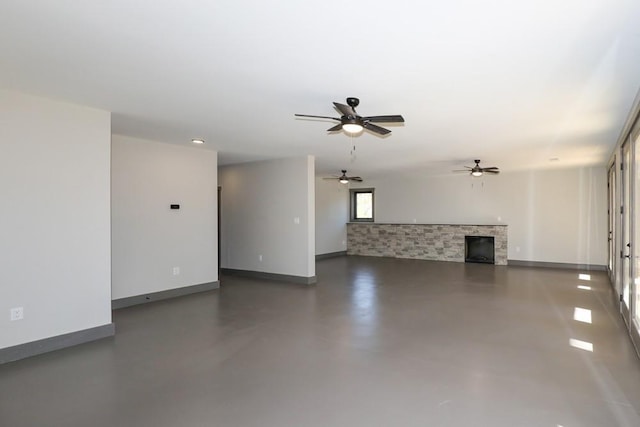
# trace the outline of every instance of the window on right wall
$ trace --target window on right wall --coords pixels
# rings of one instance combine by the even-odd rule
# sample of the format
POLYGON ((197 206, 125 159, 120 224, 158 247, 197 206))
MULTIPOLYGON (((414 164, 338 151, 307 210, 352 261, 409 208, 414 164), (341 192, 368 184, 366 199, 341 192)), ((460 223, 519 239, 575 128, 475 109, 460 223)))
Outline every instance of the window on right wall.
POLYGON ((350 220, 354 222, 374 222, 374 188, 368 188, 366 189, 350 189, 350 220))

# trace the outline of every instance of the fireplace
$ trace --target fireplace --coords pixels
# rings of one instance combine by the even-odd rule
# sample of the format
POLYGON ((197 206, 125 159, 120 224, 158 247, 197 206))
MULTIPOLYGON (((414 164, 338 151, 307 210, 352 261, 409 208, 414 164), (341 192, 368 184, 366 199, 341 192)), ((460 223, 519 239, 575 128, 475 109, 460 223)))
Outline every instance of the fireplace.
POLYGON ((494 236, 465 236, 465 262, 478 263, 484 263, 495 264, 494 236))
POLYGON ((496 225, 450 224, 399 224, 351 222, 347 224, 347 255, 376 256, 442 261, 465 262, 465 236, 494 236, 494 247, 492 252, 494 265, 507 265, 508 226, 504 224, 496 225))

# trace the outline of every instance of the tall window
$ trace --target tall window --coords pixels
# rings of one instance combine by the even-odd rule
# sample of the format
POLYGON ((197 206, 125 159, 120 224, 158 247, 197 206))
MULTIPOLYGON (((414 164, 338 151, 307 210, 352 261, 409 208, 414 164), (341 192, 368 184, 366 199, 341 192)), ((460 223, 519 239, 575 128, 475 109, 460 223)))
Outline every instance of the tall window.
POLYGON ((370 188, 368 189, 351 189, 350 192, 351 207, 350 212, 351 212, 350 217, 351 221, 363 221, 374 222, 374 189, 370 188))

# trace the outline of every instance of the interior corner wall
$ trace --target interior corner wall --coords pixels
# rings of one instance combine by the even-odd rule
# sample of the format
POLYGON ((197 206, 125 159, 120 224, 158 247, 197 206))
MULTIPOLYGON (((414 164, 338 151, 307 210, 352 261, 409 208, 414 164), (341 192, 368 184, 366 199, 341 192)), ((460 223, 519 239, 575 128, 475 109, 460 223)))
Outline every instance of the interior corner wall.
POLYGON ((0 271, 0 349, 111 324, 110 281, 110 113, 38 97, 0 90, 0 193, 3 199, 0 214, 0 256, 2 264, 0 271), (15 307, 23 307, 24 319, 10 322, 9 311, 15 307))
POLYGON ((375 187, 375 222, 451 224, 508 224, 508 259, 513 260, 581 264, 605 266, 607 257, 607 189, 606 168, 602 166, 576 168, 505 172, 499 175, 474 178, 467 175, 430 176, 406 176, 398 175, 388 179, 367 179, 366 187, 375 187))
POLYGON ((112 145, 112 274, 113 300, 118 299, 218 281, 217 240, 217 152, 193 147, 186 147, 114 135, 112 145), (176 210, 169 209, 171 204, 179 204, 180 208, 176 210))
POLYGON ((222 188, 221 193, 221 257, 222 268, 305 277, 315 277, 315 195, 314 156, 301 157, 255 162, 219 167, 219 181, 222 188))
POLYGON ((316 221, 316 255, 346 251, 346 224, 349 219, 349 189, 348 185, 342 184, 335 180, 325 180, 320 177, 315 180, 315 189, 316 199, 315 203, 316 221))

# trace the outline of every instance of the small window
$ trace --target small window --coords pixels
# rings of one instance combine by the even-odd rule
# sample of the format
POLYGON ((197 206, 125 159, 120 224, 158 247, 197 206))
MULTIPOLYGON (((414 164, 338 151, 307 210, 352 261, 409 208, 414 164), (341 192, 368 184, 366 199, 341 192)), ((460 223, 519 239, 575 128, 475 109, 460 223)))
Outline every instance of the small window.
POLYGON ((350 211, 351 211, 350 217, 351 221, 363 221, 374 222, 374 189, 351 189, 350 192, 351 207, 350 211))

